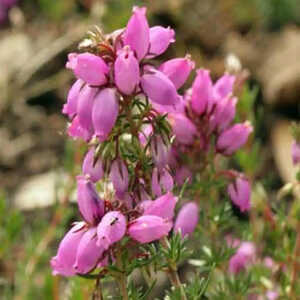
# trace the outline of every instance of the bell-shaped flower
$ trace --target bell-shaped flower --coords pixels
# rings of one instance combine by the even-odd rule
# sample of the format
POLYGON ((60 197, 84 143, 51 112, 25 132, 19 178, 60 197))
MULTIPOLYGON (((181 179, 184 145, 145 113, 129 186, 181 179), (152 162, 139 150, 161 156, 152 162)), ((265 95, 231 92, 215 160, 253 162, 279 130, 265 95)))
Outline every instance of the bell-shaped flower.
POLYGON ((160 196, 166 192, 170 191, 173 189, 174 183, 173 178, 169 172, 165 169, 158 170, 157 168, 154 168, 152 174, 152 180, 151 182, 152 192, 154 195, 159 197, 160 196))
POLYGON ((218 99, 226 98, 226 97, 230 96, 233 92, 233 88, 235 80, 235 76, 234 75, 224 74, 221 78, 217 80, 217 81, 214 85, 214 96, 218 99))
POLYGON ((60 242, 58 250, 57 255, 51 259, 51 266, 54 275, 59 274, 65 276, 72 276, 76 274, 76 270, 73 268, 76 258, 77 250, 82 237, 85 232, 84 228, 85 222, 81 222, 73 226, 60 242))
POLYGON ((94 105, 92 111, 92 122, 95 130, 95 134, 101 142, 106 140, 112 129, 117 119, 119 110, 118 100, 117 95, 115 90, 111 88, 105 88, 98 93, 95 98, 94 105))
POLYGON ((74 268, 78 274, 85 274, 93 270, 97 265, 102 256, 105 249, 97 245, 97 227, 92 227, 85 232, 81 239, 77 249, 76 259, 74 264, 74 268))
POLYGON ((122 160, 118 159, 114 160, 111 166, 109 177, 113 184, 115 190, 118 197, 122 197, 127 190, 128 189, 129 181, 129 176, 127 168, 125 164, 122 160))
POLYGON ((129 20, 127 26, 123 35, 123 39, 124 45, 129 45, 132 50, 135 51, 138 61, 144 58, 148 52, 149 48, 150 33, 148 22, 146 16, 146 7, 136 7, 136 5, 133 9, 133 14, 129 20))
POLYGON ((172 220, 174 215, 174 211, 177 200, 177 196, 176 198, 172 193, 168 192, 168 193, 160 197, 153 201, 150 201, 150 203, 145 203, 144 206, 144 211, 143 215, 153 215, 158 216, 164 219, 172 220))
POLYGON ((220 152, 225 155, 231 155, 237 150, 241 148, 246 142, 248 138, 248 137, 253 130, 253 128, 250 123, 251 122, 245 121, 247 122, 241 123, 235 124, 235 125, 227 129, 220 134, 217 140, 216 147, 218 152, 220 152))
POLYGON ((84 81, 88 84, 93 86, 97 86, 106 84, 107 80, 107 75, 109 71, 109 68, 102 58, 93 54, 89 53, 80 53, 82 54, 71 53, 68 57, 68 61, 66 65, 67 68, 72 69, 75 75, 78 79, 82 79, 84 81))
POLYGON ((67 115, 71 119, 77 114, 77 110, 79 95, 80 97, 80 92, 84 84, 84 82, 80 79, 78 79, 72 86, 70 90, 69 91, 67 98, 67 102, 68 103, 64 104, 62 112, 67 115))
POLYGON ((160 239, 168 234, 172 227, 172 223, 169 221, 160 217, 153 215, 144 215, 134 220, 130 225, 129 223, 128 232, 129 236, 135 240, 141 243, 148 243, 160 239))
POLYGON ((179 101, 179 96, 177 93, 176 88, 170 79, 163 73, 152 68, 147 70, 144 74, 141 79, 141 83, 143 91, 149 98, 152 102, 162 105, 176 105, 179 101))
POLYGON ((175 42, 175 34, 174 30, 169 27, 166 28, 161 26, 155 26, 150 28, 150 47, 149 56, 152 57, 157 56, 165 52, 171 43, 175 42))
POLYGON ((154 163, 158 169, 161 169, 166 166, 167 162, 168 162, 169 152, 169 148, 163 140, 161 136, 155 135, 154 135, 151 140, 150 147, 152 156, 154 163))
POLYGON ((230 98, 226 97, 228 98, 223 98, 216 102, 215 110, 214 111, 211 116, 209 120, 209 126, 211 131, 217 130, 218 132, 222 132, 223 130, 227 128, 234 118, 236 110, 235 107, 236 109, 237 98, 233 97, 234 98, 230 98))
POLYGON ((184 58, 177 58, 169 60, 165 62, 159 67, 159 71, 163 72, 173 83, 177 90, 178 89, 185 83, 185 82, 190 74, 190 73, 195 66, 195 63, 191 60, 189 55, 188 55, 184 58))
POLYGON ((231 183, 228 187, 228 193, 233 203, 237 206, 238 206, 241 212, 246 212, 250 210, 251 204, 250 200, 251 196, 251 187, 249 181, 246 179, 241 177, 237 177, 234 183, 231 183))
POLYGON ((153 128, 152 125, 148 124, 146 125, 145 125, 139 133, 139 139, 140 143, 144 146, 146 146, 147 143, 149 138, 153 132, 153 128))
POLYGON ((104 215, 100 223, 98 224, 97 229, 97 245, 102 247, 107 250, 111 245, 117 242, 122 239, 125 234, 127 225, 126 222, 124 215, 117 211, 110 211, 104 215))
POLYGON ((197 70, 197 75, 193 83, 192 87, 191 102, 191 106, 194 112, 200 115, 206 112, 210 113, 211 110, 213 105, 214 100, 213 99, 213 91, 214 93, 212 79, 211 81, 209 70, 202 69, 198 69, 200 70, 197 70))
POLYGON ((90 149, 85 156, 82 167, 82 173, 87 177, 93 182, 96 182, 100 180, 104 175, 103 166, 100 157, 95 161, 95 149, 94 147, 90 148, 90 149))
POLYGON ((75 117, 69 125, 67 131, 68 135, 74 139, 78 139, 78 138, 82 139, 87 142, 92 138, 93 132, 92 130, 87 130, 80 125, 78 116, 75 116, 75 117))
POLYGON ((178 142, 185 145, 189 145, 193 143, 197 134, 197 129, 196 127, 191 120, 187 118, 184 114, 170 114, 169 118, 173 131, 174 134, 178 142))
POLYGON ((193 233, 198 223, 198 206, 196 203, 192 202, 187 202, 189 203, 184 204, 180 210, 176 219, 174 227, 174 231, 176 232, 180 232, 181 236, 184 237, 189 234, 193 233))
POLYGON ((77 198, 79 210, 82 216, 86 222, 92 225, 97 225, 104 213, 104 203, 102 199, 100 199, 92 182, 87 179, 83 176, 77 176, 77 198))
POLYGON ((294 165, 296 165, 300 163, 300 143, 296 141, 293 141, 291 150, 292 154, 292 160, 294 165))
POLYGON ((126 45, 123 49, 118 51, 117 59, 114 64, 114 74, 115 82, 119 90, 124 94, 128 95, 132 94, 135 90, 140 81, 140 76, 139 63, 134 55, 133 51, 130 50, 130 46, 126 45))
POLYGON ((82 128, 89 132, 93 131, 92 114, 93 107, 95 99, 96 93, 97 95, 98 89, 96 88, 92 88, 87 85, 86 84, 81 91, 79 101, 78 99, 77 113, 78 119, 80 124, 82 128))

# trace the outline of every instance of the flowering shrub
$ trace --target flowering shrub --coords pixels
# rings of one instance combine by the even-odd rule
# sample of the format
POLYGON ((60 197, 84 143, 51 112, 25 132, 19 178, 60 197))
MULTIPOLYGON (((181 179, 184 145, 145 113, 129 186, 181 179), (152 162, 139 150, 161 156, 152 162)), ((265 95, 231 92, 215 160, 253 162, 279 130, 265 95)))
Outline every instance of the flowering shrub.
MULTIPOLYGON (((243 215, 251 210, 251 180, 244 174, 228 168, 226 161, 245 145, 254 128, 248 120, 237 121, 236 111, 239 80, 235 75, 226 73, 214 83, 208 70, 198 69, 194 80, 190 88, 183 88, 195 66, 189 55, 160 63, 159 58, 175 40, 175 33, 172 29, 159 26, 149 27, 145 7, 135 7, 126 27, 105 36, 99 28, 79 45, 80 53, 70 53, 66 67, 74 73, 76 80, 69 92, 63 112, 70 120, 67 132, 70 137, 83 140, 88 148, 82 164, 82 174, 77 176, 77 203, 82 220, 73 226, 61 241, 56 256, 51 259, 52 273, 67 276, 78 275, 97 280, 95 291, 99 290, 101 279, 111 276, 118 282, 122 299, 142 299, 155 285, 155 274, 159 269, 166 272, 174 289, 169 296, 175 299, 200 299, 205 293, 209 281, 197 282, 195 290, 189 289, 181 282, 177 272, 179 263, 189 256, 186 244, 198 225, 199 218, 205 218, 205 205, 203 197, 208 201, 218 201, 222 199, 221 211, 211 211, 207 213, 214 223, 207 224, 217 239, 218 225, 229 223, 226 219, 231 205, 243 215), (135 269, 141 269, 150 289, 135 298, 131 295, 134 289, 127 279, 135 269), (226 198, 232 200, 230 206, 226 198)), ((228 278, 244 272, 259 260, 259 252, 253 242, 231 238, 219 254, 206 247, 202 248, 210 269, 216 268, 220 260, 228 260, 228 278)), ((293 158, 295 163, 299 162, 299 148, 296 142, 293 147, 293 158)), ((277 299, 278 291, 269 289, 266 293, 268 299, 277 299)), ((274 264, 271 257, 266 257, 266 268, 273 269, 274 264)), ((191 260, 192 264, 201 265, 200 261, 191 260)), ((248 295, 255 299, 257 293, 248 295)))

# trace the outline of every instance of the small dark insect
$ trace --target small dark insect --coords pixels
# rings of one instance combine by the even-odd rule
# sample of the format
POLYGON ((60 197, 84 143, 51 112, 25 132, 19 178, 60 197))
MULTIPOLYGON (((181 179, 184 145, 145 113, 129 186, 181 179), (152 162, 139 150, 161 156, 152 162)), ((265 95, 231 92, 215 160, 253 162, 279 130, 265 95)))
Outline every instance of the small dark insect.
POLYGON ((110 224, 111 226, 115 224, 118 220, 118 219, 116 216, 111 222, 110 224))

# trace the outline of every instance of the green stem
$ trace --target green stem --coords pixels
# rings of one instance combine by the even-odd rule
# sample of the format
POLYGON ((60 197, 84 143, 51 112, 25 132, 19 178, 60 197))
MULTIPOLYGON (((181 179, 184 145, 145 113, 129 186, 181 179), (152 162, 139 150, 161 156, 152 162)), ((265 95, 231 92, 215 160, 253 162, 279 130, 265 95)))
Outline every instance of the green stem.
POLYGON ((123 266, 121 254, 120 248, 117 252, 116 257, 116 265, 121 272, 116 276, 116 279, 118 283, 120 292, 121 295, 123 300, 129 300, 128 294, 127 291, 127 278, 126 274, 123 269, 123 266))

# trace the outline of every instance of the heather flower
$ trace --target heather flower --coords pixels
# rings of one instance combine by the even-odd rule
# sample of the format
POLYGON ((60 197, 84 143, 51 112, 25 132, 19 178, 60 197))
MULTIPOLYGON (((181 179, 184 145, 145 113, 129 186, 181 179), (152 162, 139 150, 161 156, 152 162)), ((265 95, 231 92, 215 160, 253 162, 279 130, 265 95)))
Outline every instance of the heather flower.
POLYGON ((125 164, 122 160, 118 159, 117 159, 115 160, 114 160, 111 166, 109 177, 112 182, 117 195, 122 198, 122 195, 127 191, 129 182, 129 176, 127 168, 125 164))
POLYGON ((95 149, 93 146, 87 153, 85 156, 82 167, 82 173, 89 178, 92 182, 96 182, 100 180, 103 177, 104 173, 101 159, 99 157, 95 162, 95 149))
POLYGON ((163 73, 153 68, 144 73, 141 79, 141 83, 144 93, 148 96, 150 100, 158 104, 163 105, 175 105, 179 102, 179 97, 175 87, 171 80, 163 73))
POLYGON ((69 125, 67 131, 68 135, 73 138, 76 139, 80 138, 87 142, 92 138, 93 132, 91 129, 90 131, 82 127, 80 124, 78 116, 76 116, 69 125))
POLYGON ((92 227, 85 232, 82 237, 77 248, 76 259, 74 264, 74 268, 76 272, 81 274, 85 274, 89 272, 94 269, 97 265, 102 256, 105 249, 97 245, 97 231, 96 227, 92 227))
POLYGON ((175 34, 174 30, 169 27, 165 28, 161 26, 155 26, 150 28, 150 49, 149 53, 151 57, 160 55, 161 54, 165 52, 171 43, 175 42, 175 34))
POLYGON ((134 50, 138 59, 139 60, 143 59, 147 53, 149 48, 150 38, 150 32, 148 22, 146 18, 146 7, 136 7, 136 5, 133 9, 133 14, 130 19, 128 23, 124 33, 123 38, 124 45, 129 45, 132 50, 134 50))
POLYGON ((233 203, 238 206, 241 212, 246 212, 250 210, 251 205, 250 201, 251 193, 251 189, 249 181, 246 179, 241 177, 237 177, 239 178, 236 178, 235 182, 230 184, 228 187, 228 193, 233 203))
POLYGON ((118 115, 119 109, 118 100, 115 89, 109 88, 105 88, 99 92, 96 96, 94 100, 94 104, 92 112, 92 121, 94 128, 96 137, 97 136, 101 142, 102 141, 106 140, 112 129, 116 121, 118 115))
POLYGON ((154 135, 151 140, 150 148, 151 150, 152 158, 153 156, 154 163, 158 169, 161 169, 167 165, 169 153, 169 148, 165 143, 161 137, 162 136, 158 136, 154 135))
POLYGON ((197 225, 198 221, 198 206, 196 203, 192 202, 188 202, 181 208, 176 219, 174 227, 174 231, 176 232, 180 232, 181 236, 184 237, 187 235, 191 234, 195 229, 197 225))
POLYGON ((156 196, 160 196, 165 192, 171 191, 173 189, 174 183, 173 178, 171 175, 166 169, 162 169, 160 170, 156 168, 154 168, 152 174, 152 193, 156 196))
POLYGON ((299 143, 295 141, 293 141, 291 150, 292 154, 292 160, 294 165, 296 165, 300 163, 300 143, 299 143))
POLYGON ((84 233, 84 222, 80 222, 75 225, 71 229, 64 237, 60 243, 58 248, 57 255, 51 259, 51 266, 53 270, 53 274, 55 275, 59 274, 65 276, 71 276, 76 274, 76 270, 74 269, 74 265, 76 258, 78 246, 81 239, 84 233))
POLYGON ((96 225, 100 220, 104 213, 104 202, 99 197, 92 182, 91 182, 83 176, 77 176, 77 197, 78 205, 80 212, 82 216, 86 222, 92 225, 96 225))
POLYGON ((114 76, 116 85, 120 91, 124 94, 129 95, 133 93, 139 83, 140 79, 139 68, 139 64, 137 60, 134 55, 133 51, 131 51, 129 46, 125 46, 123 49, 118 51, 118 55, 116 60, 114 64, 114 76))
POLYGON ((153 201, 144 201, 143 208, 144 206, 144 211, 143 215, 155 215, 165 219, 172 220, 172 219, 174 215, 174 211, 177 200, 177 199, 173 194, 169 192, 153 201))
POLYGON ((134 220, 130 225, 129 223, 128 232, 129 236, 135 240, 141 243, 148 243, 160 239, 168 234, 172 227, 172 223, 169 221, 160 217, 153 215, 144 215, 134 220))
POLYGON ((236 124, 222 132, 219 137, 218 137, 216 146, 218 151, 225 155, 231 155, 245 144, 248 138, 248 137, 253 130, 253 128, 250 123, 247 121, 245 122, 236 124))
POLYGON ((169 60, 165 62, 159 67, 159 71, 163 72, 173 83, 177 90, 178 89, 185 83, 185 82, 190 74, 190 73, 195 66, 195 62, 191 61, 189 54, 184 58, 177 58, 169 60))
POLYGON ((227 74, 224 74, 214 85, 214 96, 218 99, 226 98, 227 97, 231 95, 233 91, 233 87, 235 80, 235 76, 227 74))
POLYGON ((63 111, 63 113, 68 115, 69 118, 73 118, 77 113, 77 111, 78 101, 80 96, 80 92, 84 84, 84 82, 80 79, 78 79, 72 86, 68 94, 67 101, 67 102, 63 107, 62 113, 63 111))
POLYGON ((102 58, 93 54, 89 53, 75 54, 77 53, 72 53, 68 55, 68 61, 66 64, 66 68, 73 70, 74 74, 78 79, 82 79, 84 81, 88 84, 94 86, 98 86, 106 84, 107 80, 107 75, 109 71, 109 68, 102 58))
POLYGON ((97 245, 103 247, 104 249, 108 249, 111 245, 122 239, 125 234, 126 230, 126 220, 124 216, 124 215, 117 211, 112 211, 105 214, 100 222, 97 227, 97 245))

